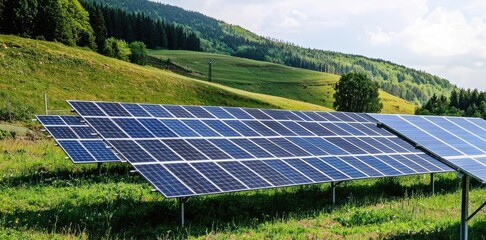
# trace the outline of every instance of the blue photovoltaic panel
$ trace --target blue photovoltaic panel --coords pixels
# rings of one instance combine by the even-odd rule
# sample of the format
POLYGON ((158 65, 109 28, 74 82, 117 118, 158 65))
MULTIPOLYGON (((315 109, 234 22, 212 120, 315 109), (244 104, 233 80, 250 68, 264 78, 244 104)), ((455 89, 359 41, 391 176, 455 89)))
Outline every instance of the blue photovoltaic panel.
POLYGON ((146 162, 156 162, 156 160, 151 156, 141 147, 134 141, 132 140, 110 140, 109 143, 111 145, 120 153, 127 159, 130 159, 131 162, 137 162, 135 163, 146 162))
POLYGON ((109 116, 131 116, 130 113, 123 108, 121 104, 117 103, 98 102, 97 104, 99 108, 100 108, 109 116))
POLYGON ((158 105, 145 104, 141 104, 141 107, 149 113, 154 117, 163 118, 173 118, 173 115, 172 115, 165 109, 158 105))
POLYGON ((106 116, 100 108, 93 102, 82 102, 72 101, 74 102, 69 102, 74 109, 75 109, 77 113, 84 117, 87 116, 106 116))
POLYGON ((46 129, 53 137, 74 163, 92 163, 115 162, 122 161, 114 154, 113 150, 108 147, 99 136, 95 135, 95 130, 84 123, 81 123, 82 119, 78 116, 60 116, 51 115, 47 116, 36 116, 39 121, 43 124, 46 129))
POLYGON ((68 155, 70 159, 74 162, 83 163, 94 162, 96 161, 92 155, 82 146, 80 142, 73 140, 60 140, 58 142, 61 147, 68 155))
POLYGON ((167 105, 163 107, 166 109, 173 115, 177 118, 194 118, 194 116, 181 106, 167 105))
POLYGON ((136 142, 141 146, 147 151, 151 153, 151 154, 156 160, 160 162, 171 161, 179 161, 183 159, 177 155, 177 154, 164 144, 158 140, 140 140, 136 142))
POLYGON ((161 138, 170 138, 177 137, 177 134, 175 133, 168 127, 158 120, 156 119, 139 119, 139 122, 147 129, 156 137, 161 138))
POLYGON ((260 110, 259 109, 255 109, 245 108, 244 110, 249 114, 255 118, 256 119, 270 119, 272 118, 260 110))
POLYGON ((264 113, 276 120, 304 120, 295 114, 291 111, 277 110, 267 109, 262 110, 264 113))
POLYGON ((243 190, 249 188, 246 187, 240 182, 223 169, 214 163, 204 162, 206 163, 193 163, 192 166, 198 170, 202 174, 210 180, 222 190, 227 192, 243 190))
POLYGON ((157 164, 152 165, 136 165, 135 167, 137 171, 141 174, 159 190, 164 196, 169 198, 172 197, 191 196, 195 194, 178 179, 172 174, 168 171, 162 166, 157 164))
POLYGON ((175 120, 167 119, 165 120, 160 120, 164 125, 181 137, 199 137, 200 135, 198 134, 186 125, 181 121, 179 120, 175 120))
MULTIPOLYGON (((87 126, 86 123, 84 123, 82 118, 78 116, 60 116, 62 120, 67 124, 65 125, 74 126, 87 126)), ((48 124, 44 124, 43 122, 43 125, 50 125, 48 124)))
POLYGON ((70 128, 76 133, 76 135, 81 139, 99 139, 99 138, 96 133, 91 127, 85 126, 74 126, 70 128))
POLYGON ((246 151, 239 147, 233 143, 226 139, 213 139, 209 140, 211 142, 216 146, 231 156, 232 158, 237 159, 249 159, 254 158, 253 156, 246 151))
POLYGON ((72 131, 70 127, 66 126, 45 126, 46 129, 54 138, 59 139, 78 139, 78 136, 74 133, 76 132, 72 131))
POLYGON ((100 102, 94 102, 94 107, 104 110, 107 116, 97 117, 88 117, 80 114, 89 126, 94 128, 104 138, 137 169, 147 172, 141 174, 168 197, 187 196, 313 183, 330 182, 354 179, 424 173, 414 169, 421 168, 427 172, 442 172, 452 170, 438 165, 436 160, 411 147, 405 142, 376 126, 377 122, 365 114, 349 113, 306 112, 241 108, 164 105, 129 104, 98 106, 100 102), (119 106, 130 114, 130 117, 120 116, 119 106), (172 188, 163 185, 170 182, 177 186, 172 188), (391 154, 390 159, 378 157, 391 154), (404 163, 394 156, 399 156, 403 158, 404 163), (118 130, 120 136, 113 137, 118 130), (415 164, 414 168, 409 166, 415 164))
POLYGON ((248 137, 255 136, 262 136, 256 132, 258 131, 253 130, 242 122, 238 120, 226 120, 222 122, 226 123, 229 127, 230 127, 237 131, 244 136, 248 137))
POLYGON ((346 180, 351 178, 347 176, 333 167, 317 158, 306 158, 308 159, 303 159, 304 161, 315 168, 324 173, 331 178, 335 180, 346 180))
POLYGON ((252 170, 257 173, 262 177, 275 186, 283 186, 296 184, 298 184, 293 182, 280 173, 269 166, 262 161, 255 160, 253 161, 247 161, 241 162, 245 165, 252 170))
POLYGON ((252 129, 257 132, 261 135, 266 136, 279 136, 279 134, 262 124, 261 122, 257 121, 242 121, 243 123, 252 129))
POLYGON ((183 123, 190 127, 193 130, 203 137, 217 137, 222 136, 219 134, 215 131, 202 122, 198 120, 183 120, 183 123))
POLYGON ((109 119, 107 118, 88 118, 90 119, 85 119, 90 122, 89 123, 101 136, 102 137, 106 139, 109 138, 128 138, 128 136, 117 126, 109 119))
POLYGON ((223 167, 223 168, 237 178, 247 186, 252 189, 265 188, 273 186, 267 181, 260 176, 255 172, 251 170, 250 169, 239 162, 222 162, 217 164, 223 167))
POLYGON ((199 106, 184 106, 184 108, 190 112, 193 115, 197 118, 215 118, 215 117, 203 108, 199 106))
POLYGON ((119 161, 119 159, 108 147, 104 142, 100 140, 101 141, 82 141, 81 144, 86 148, 84 149, 88 150, 97 162, 108 162, 119 161))
POLYGON ((265 161, 265 163, 279 172, 288 178, 293 182, 297 184, 305 184, 314 182, 312 180, 296 170, 281 160, 267 160, 269 161, 265 161))
POLYGON ((292 166, 314 181, 317 182, 323 182, 331 180, 328 176, 316 169, 315 168, 299 159, 287 159, 289 160, 285 160, 288 164, 292 166))
POLYGON ((112 120, 126 133, 132 138, 154 138, 154 136, 144 127, 135 119, 131 118, 116 118, 112 120))
POLYGON ((217 118, 222 119, 234 119, 235 117, 230 114, 225 110, 221 107, 206 106, 202 107, 207 110, 209 112, 214 116, 217 118))
POLYGON ((150 117, 151 115, 139 105, 137 104, 129 104, 125 103, 121 105, 133 116, 138 117, 150 117))
MULTIPOLYGON (((486 164, 476 161, 475 158, 486 156, 486 138, 481 136, 485 130, 479 126, 486 125, 486 121, 476 118, 469 118, 430 116, 396 115, 374 114, 369 115, 380 122, 386 127, 431 153, 442 158, 447 163, 485 183, 486 183, 483 172, 486 172, 486 164)), ((424 169, 443 169, 444 165, 435 163, 433 160, 413 157, 409 159, 424 169)))
POLYGON ((52 125, 60 126, 62 125, 66 125, 66 124, 62 119, 60 116, 36 116, 37 120, 43 125, 45 126, 52 125))
POLYGON ((216 186, 199 173, 187 163, 182 163, 180 164, 166 164, 165 167, 170 171, 188 186, 196 193, 215 193, 222 192, 216 186))

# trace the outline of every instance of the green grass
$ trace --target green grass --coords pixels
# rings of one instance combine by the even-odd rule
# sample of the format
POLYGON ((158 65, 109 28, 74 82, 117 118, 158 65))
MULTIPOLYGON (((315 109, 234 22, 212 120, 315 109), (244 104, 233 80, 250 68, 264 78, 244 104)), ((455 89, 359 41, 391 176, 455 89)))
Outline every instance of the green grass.
MULTIPOLYGON (((436 195, 429 196, 428 175, 421 175, 387 179, 362 180, 346 182, 337 188, 337 205, 330 204, 330 184, 324 184, 214 195, 190 198, 186 205, 186 229, 179 229, 177 202, 172 199, 164 199, 160 194, 150 192, 151 186, 138 175, 130 173, 128 164, 104 164, 102 176, 97 175, 96 165, 73 165, 51 140, 40 139, 35 141, 9 139, 0 142, 0 239, 158 239, 186 237, 192 239, 386 239, 457 239, 459 231, 460 199, 460 182, 453 173, 436 175, 436 195)), ((480 212, 470 223, 471 239, 482 239, 486 234, 486 216, 480 212)), ((483 203, 486 190, 475 184, 471 192, 471 210, 483 203)))
MULTIPOLYGON (((149 62, 154 66, 165 66, 164 62, 168 59, 179 68, 172 70, 186 76, 196 78, 203 80, 207 80, 208 70, 208 61, 212 59, 212 76, 213 82, 239 89, 247 91, 261 93, 288 98, 332 108, 334 88, 335 83, 339 80, 339 76, 331 74, 290 67, 272 63, 252 60, 224 55, 186 51, 154 50, 149 52, 154 59, 149 62)), ((380 95, 384 104, 383 113, 413 113, 416 105, 380 90, 380 95)))
POLYGON ((166 71, 151 67, 144 67, 105 57, 90 51, 65 46, 61 44, 27 39, 11 36, 0 35, 0 90, 0 104, 4 104, 10 95, 11 100, 33 106, 37 113, 43 113, 43 96, 46 92, 48 96, 50 109, 69 109, 64 100, 69 99, 119 101, 157 103, 210 105, 238 106, 272 108, 311 109, 324 111, 329 109, 317 105, 238 90, 216 84, 210 84, 166 71))

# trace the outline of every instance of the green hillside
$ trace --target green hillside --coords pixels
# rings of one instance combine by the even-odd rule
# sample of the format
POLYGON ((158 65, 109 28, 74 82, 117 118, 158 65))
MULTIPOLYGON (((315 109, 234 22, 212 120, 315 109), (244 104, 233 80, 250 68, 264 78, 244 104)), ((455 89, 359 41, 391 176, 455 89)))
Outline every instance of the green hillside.
POLYGON ((141 12, 155 19, 163 19, 167 22, 174 22, 185 27, 188 31, 195 32, 201 39, 202 47, 204 51, 248 58, 318 71, 322 71, 339 75, 352 71, 363 71, 369 73, 380 83, 383 90, 394 95, 418 104, 424 104, 433 94, 442 95, 449 95, 454 86, 447 80, 422 71, 380 59, 374 59, 364 56, 307 48, 287 43, 283 40, 277 41, 259 36, 241 27, 226 23, 194 11, 188 11, 178 7, 146 0, 84 0, 90 2, 96 2, 133 12, 141 12))
POLYGON ((240 106, 272 108, 330 110, 326 108, 312 104, 260 94, 251 93, 216 84, 212 84, 185 77, 166 71, 150 67, 143 67, 103 56, 93 52, 86 50, 67 47, 61 44, 32 40, 10 36, 0 35, 0 90, 0 104, 5 104, 9 96, 13 102, 20 102, 33 107, 39 114, 43 109, 43 94, 47 92, 50 109, 68 109, 65 99, 77 99, 139 102, 185 104, 240 106))
MULTIPOLYGON (((247 91, 267 94, 307 102, 332 108, 333 101, 334 85, 339 79, 337 75, 290 67, 272 63, 252 60, 224 55, 198 52, 184 51, 158 50, 150 52, 151 56, 158 59, 150 61, 153 66, 165 68, 167 59, 176 67, 171 70, 187 76, 207 81, 208 77, 208 61, 212 60, 212 76, 213 82, 239 89, 247 91)), ((382 91, 380 92, 384 107, 383 112, 390 113, 407 113, 412 114, 415 109, 415 105, 382 91)))

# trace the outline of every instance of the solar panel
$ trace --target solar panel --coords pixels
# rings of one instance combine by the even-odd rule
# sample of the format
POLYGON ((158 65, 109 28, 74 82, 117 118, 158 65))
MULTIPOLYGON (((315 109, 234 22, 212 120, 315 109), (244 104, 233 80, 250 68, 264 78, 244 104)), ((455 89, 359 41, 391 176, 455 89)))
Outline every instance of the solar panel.
POLYGON ((81 117, 77 116, 59 116, 53 115, 43 116, 35 116, 48 132, 56 141, 74 163, 93 163, 116 162, 122 161, 103 140, 96 135, 96 131, 84 123, 81 117))
MULTIPOLYGON (((486 184, 486 162, 483 160, 486 155, 486 121, 478 118, 445 117, 439 116, 423 116, 401 115, 369 114, 374 118, 388 128, 434 155, 442 158, 442 160, 459 170, 464 172, 476 178, 486 184)), ((431 161, 428 159, 414 158, 409 160, 411 160, 425 168, 427 170, 436 168, 443 168, 443 164, 431 161)), ((424 170, 415 168, 414 170, 424 170)))
POLYGON ((405 147, 406 142, 376 126, 376 122, 364 114, 274 110, 242 108, 111 103, 69 101, 70 104, 93 129, 130 163, 166 197, 178 197, 287 186, 377 177, 427 173, 451 171, 446 165, 432 164, 437 161, 420 151, 405 147), (402 163, 399 157, 408 163, 402 163))

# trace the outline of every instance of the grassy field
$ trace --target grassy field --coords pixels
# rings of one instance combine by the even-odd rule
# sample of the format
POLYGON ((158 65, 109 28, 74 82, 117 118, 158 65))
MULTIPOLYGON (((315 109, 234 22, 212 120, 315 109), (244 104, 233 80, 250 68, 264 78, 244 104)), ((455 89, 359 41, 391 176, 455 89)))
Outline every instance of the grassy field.
POLYGON ((327 110, 327 108, 313 104, 244 91, 217 84, 211 84, 152 67, 144 67, 105 57, 90 51, 68 47, 61 44, 32 40, 10 36, 0 35, 0 90, 0 104, 5 104, 9 95, 11 100, 32 106, 38 114, 43 112, 43 94, 47 92, 50 109, 68 109, 65 99, 121 101, 136 102, 184 104, 239 106, 273 108, 327 110))
MULTIPOLYGON (((289 67, 276 64, 222 55, 198 52, 184 51, 158 50, 150 51, 151 56, 159 60, 152 59, 151 63, 153 66, 164 67, 166 66, 164 61, 168 59, 179 68, 174 71, 189 77, 197 78, 203 80, 208 80, 208 61, 212 59, 212 76, 213 82, 243 90, 283 97, 325 106, 325 107, 332 108, 334 88, 335 83, 339 80, 339 76, 331 74, 289 67)), ((380 96, 384 104, 383 113, 407 113, 412 114, 415 110, 415 105, 402 99, 380 90, 380 96)))
MULTIPOLYGON (((329 184, 234 193, 191 198, 186 205, 187 229, 179 229, 177 202, 172 199, 165 199, 159 194, 150 192, 151 186, 136 174, 130 174, 128 164, 103 165, 102 175, 97 175, 96 165, 75 165, 64 158, 64 153, 49 140, 26 141, 9 139, 0 142, 0 239, 161 239, 185 237, 192 239, 391 239, 457 239, 459 231, 460 199, 459 179, 452 173, 436 175, 436 195, 429 196, 429 177, 425 175, 386 179, 351 181, 339 186, 337 190, 337 205, 331 204, 329 184)), ((470 239, 483 239, 486 234, 486 215, 479 213, 470 223, 470 239)), ((486 189, 480 188, 475 184, 471 192, 471 210, 483 203, 486 189)))

